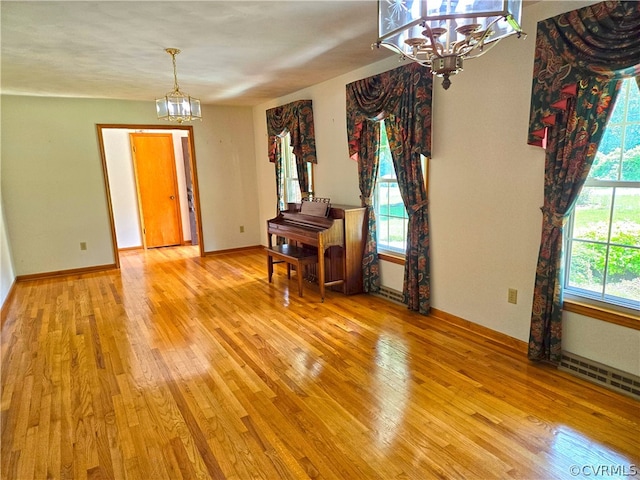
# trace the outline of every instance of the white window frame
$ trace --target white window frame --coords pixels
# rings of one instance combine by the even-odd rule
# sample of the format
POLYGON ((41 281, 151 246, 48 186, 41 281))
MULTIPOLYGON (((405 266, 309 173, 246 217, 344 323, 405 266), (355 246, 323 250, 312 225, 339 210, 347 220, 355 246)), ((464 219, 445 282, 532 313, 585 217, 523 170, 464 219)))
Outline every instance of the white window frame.
MULTIPOLYGON (((594 187, 613 189, 612 194, 612 200, 610 205, 607 237, 606 241, 602 240, 574 239, 575 209, 571 215, 566 227, 565 244, 565 272, 564 287, 565 299, 570 303, 576 303, 583 302, 596 308, 602 308, 617 311, 625 315, 637 315, 640 310, 640 300, 635 301, 605 293, 607 289, 607 270, 610 248, 620 246, 626 248, 636 249, 640 250, 638 246, 619 245, 611 241, 611 237, 613 226, 613 218, 615 206, 615 194, 617 188, 634 189, 640 189, 640 181, 628 181, 620 180, 620 168, 617 180, 603 180, 588 177, 583 188, 594 187), (570 285, 572 250, 575 242, 597 244, 605 247, 606 254, 604 271, 603 288, 600 293, 570 285)), ((625 84, 622 88, 636 88, 634 79, 629 79, 631 83, 625 84)), ((626 128, 621 137, 621 141, 624 146, 626 128)), ((620 125, 629 126, 629 122, 614 125, 620 125)), ((628 108, 625 104, 625 120, 628 108)), ((568 311, 576 311, 568 307, 568 311)), ((630 124, 636 124, 635 120, 630 124)))
MULTIPOLYGON (((397 263, 403 263, 406 255, 406 245, 408 225, 408 216, 398 186, 394 167, 392 163, 393 177, 381 178, 380 175, 381 170, 379 167, 373 197, 373 205, 376 217, 377 239, 377 251, 384 259, 392 261, 397 260, 397 263), (392 215, 388 208, 386 214, 381 212, 382 206, 380 200, 381 196, 380 185, 387 185, 387 195, 392 187, 396 189, 402 205, 402 216, 392 215), (402 221, 402 247, 393 246, 389 243, 381 243, 381 238, 389 237, 388 231, 386 236, 382 236, 383 226, 382 222, 383 217, 390 220, 398 221, 402 221)), ((425 182, 425 187, 428 191, 427 177, 427 167, 428 165, 426 157, 421 156, 422 164, 422 171, 425 182)), ((386 135, 384 120, 380 121, 380 135, 386 135)), ((382 147, 383 143, 381 137, 379 145, 382 147)), ((388 200, 385 205, 389 205, 388 200)), ((382 153, 379 158, 382 159, 382 153)))

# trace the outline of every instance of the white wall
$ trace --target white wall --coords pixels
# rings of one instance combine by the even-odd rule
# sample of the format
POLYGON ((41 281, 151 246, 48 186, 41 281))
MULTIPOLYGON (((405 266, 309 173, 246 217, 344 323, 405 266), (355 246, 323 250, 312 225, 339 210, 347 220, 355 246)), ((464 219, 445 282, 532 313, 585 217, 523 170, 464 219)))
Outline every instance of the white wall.
POLYGON ((2 306, 7 298, 8 295, 15 280, 15 275, 8 236, 6 227, 5 226, 4 209, 0 194, 0 306, 2 306))
POLYGON ((264 229, 262 224, 258 224, 257 193, 257 183, 254 159, 256 155, 252 141, 254 137, 251 107, 217 107, 205 106, 203 110, 203 116, 208 115, 202 124, 207 123, 205 132, 201 128, 194 131, 200 197, 203 219, 203 235, 207 252, 257 245, 260 245, 260 235, 264 229), (244 233, 240 233, 240 226, 244 226, 244 233))
MULTIPOLYGON (((2 191, 5 210, 5 224, 11 245, 16 276, 112 264, 114 260, 105 190, 97 137, 96 124, 112 124, 167 125, 156 120, 153 103, 105 100, 2 96, 2 191), (88 249, 81 252, 79 242, 86 242, 88 249)), ((201 203, 204 244, 205 252, 255 245, 260 241, 255 191, 256 187, 251 109, 246 107, 222 107, 204 106, 202 122, 194 122, 194 142, 201 203), (245 233, 239 233, 239 225, 245 226, 245 233)))
MULTIPOLYGON (((429 184, 431 241, 432 303, 433 307, 526 342, 529 336, 530 316, 541 227, 541 207, 543 198, 544 150, 526 144, 532 78, 536 25, 539 20, 595 2, 540 2, 525 8, 523 26, 529 35, 527 39, 508 38, 484 57, 466 62, 464 72, 454 76, 449 91, 442 90, 441 79, 435 79, 433 106, 433 144, 429 184), (507 302, 508 288, 518 289, 518 303, 514 305, 507 302)), ((360 204, 356 165, 348 156, 346 131, 345 84, 398 66, 398 60, 392 58, 253 108, 261 224, 275 214, 275 194, 273 166, 267 161, 266 109, 300 99, 313 100, 318 160, 315 172, 317 196, 330 197, 333 203, 360 204)), ((640 332, 576 315, 566 327, 564 349, 635 374, 640 374, 639 348, 640 332), (615 345, 626 345, 629 349, 610 348, 615 345)), ((383 285, 402 290, 402 267, 382 261, 381 276, 383 285)), ((262 242, 267 242, 263 231, 262 242)))
POLYGON ((130 130, 109 128, 102 131, 106 163, 107 167, 117 243, 118 248, 124 248, 139 247, 143 245, 142 235, 141 234, 139 209, 137 200, 136 185, 132 159, 129 135, 130 130))
POLYGON ((134 169, 129 133, 171 134, 173 138, 173 147, 176 166, 176 175, 178 187, 178 196, 181 214, 183 241, 191 241, 185 170, 181 139, 190 135, 186 130, 152 130, 140 129, 136 130, 119 128, 103 128, 102 132, 109 182, 116 235, 116 241, 119 249, 141 247, 143 243, 134 169))
MULTIPOLYGON (((5 218, 4 207, 4 203, 2 191, 2 141, 2 137, 0 134, 0 307, 4 304, 13 285, 16 277, 14 269, 13 262, 5 218)), ((2 103, 0 98, 0 116, 2 111, 2 103)))

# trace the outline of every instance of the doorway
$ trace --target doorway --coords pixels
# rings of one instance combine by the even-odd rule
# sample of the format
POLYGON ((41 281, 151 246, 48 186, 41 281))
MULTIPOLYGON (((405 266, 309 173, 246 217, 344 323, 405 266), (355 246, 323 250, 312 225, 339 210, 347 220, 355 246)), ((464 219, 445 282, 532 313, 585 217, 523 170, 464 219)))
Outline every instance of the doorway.
MULTIPOLYGON (((122 250, 148 248, 164 245, 198 245, 200 256, 204 256, 204 245, 202 233, 200 202, 198 188, 197 169, 192 126, 174 126, 170 127, 126 124, 110 125, 97 124, 100 153, 102 160, 106 194, 112 233, 112 243, 117 266, 119 267, 119 255, 122 250), (158 241, 145 236, 150 225, 142 206, 144 202, 139 199, 139 181, 137 173, 133 144, 134 139, 165 139, 158 141, 173 145, 174 165, 167 163, 159 170, 159 177, 151 181, 152 186, 169 178, 173 184, 177 183, 177 191, 163 194, 168 202, 173 202, 179 211, 170 214, 178 220, 177 238, 163 230, 161 234, 162 239, 158 241), (171 170, 176 170, 177 176, 171 175, 171 170)), ((166 219, 160 221, 162 229, 166 230, 166 219)), ((141 144, 134 147, 140 149, 141 144)), ((149 155, 157 156, 157 152, 149 155)))

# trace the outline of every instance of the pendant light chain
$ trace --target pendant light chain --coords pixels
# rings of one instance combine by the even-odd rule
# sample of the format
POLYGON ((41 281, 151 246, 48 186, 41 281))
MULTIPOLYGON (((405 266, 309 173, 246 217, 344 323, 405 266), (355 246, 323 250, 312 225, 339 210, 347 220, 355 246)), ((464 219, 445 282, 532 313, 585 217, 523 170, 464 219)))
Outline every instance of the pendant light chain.
POLYGON ((168 53, 171 53, 172 57, 173 68, 174 76, 174 90, 175 92, 179 92, 179 86, 177 78, 177 69, 176 58, 176 54, 180 52, 179 50, 172 50, 168 53))

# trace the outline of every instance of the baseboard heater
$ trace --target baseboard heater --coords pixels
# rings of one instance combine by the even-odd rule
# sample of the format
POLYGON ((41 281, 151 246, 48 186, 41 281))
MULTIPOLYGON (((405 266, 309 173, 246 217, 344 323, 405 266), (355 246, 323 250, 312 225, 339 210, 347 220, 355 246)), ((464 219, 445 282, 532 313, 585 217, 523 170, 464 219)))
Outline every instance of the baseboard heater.
POLYGON ((403 296, 402 292, 389 288, 390 287, 381 286, 379 292, 374 293, 373 295, 377 296, 393 301, 393 302, 405 305, 403 301, 403 296))
POLYGON ((596 384, 601 385, 614 391, 630 396, 635 399, 640 400, 640 377, 634 375, 574 354, 569 352, 563 351, 561 361, 558 369, 566 372, 596 384))
MULTIPOLYGON (((562 359, 558 369, 607 388, 620 393, 630 396, 635 399, 640 400, 640 377, 634 375, 574 354, 563 350, 562 355, 562 359)), ((374 294, 375 295, 392 301, 404 305, 402 292, 384 286, 380 286, 380 291, 374 294)))

